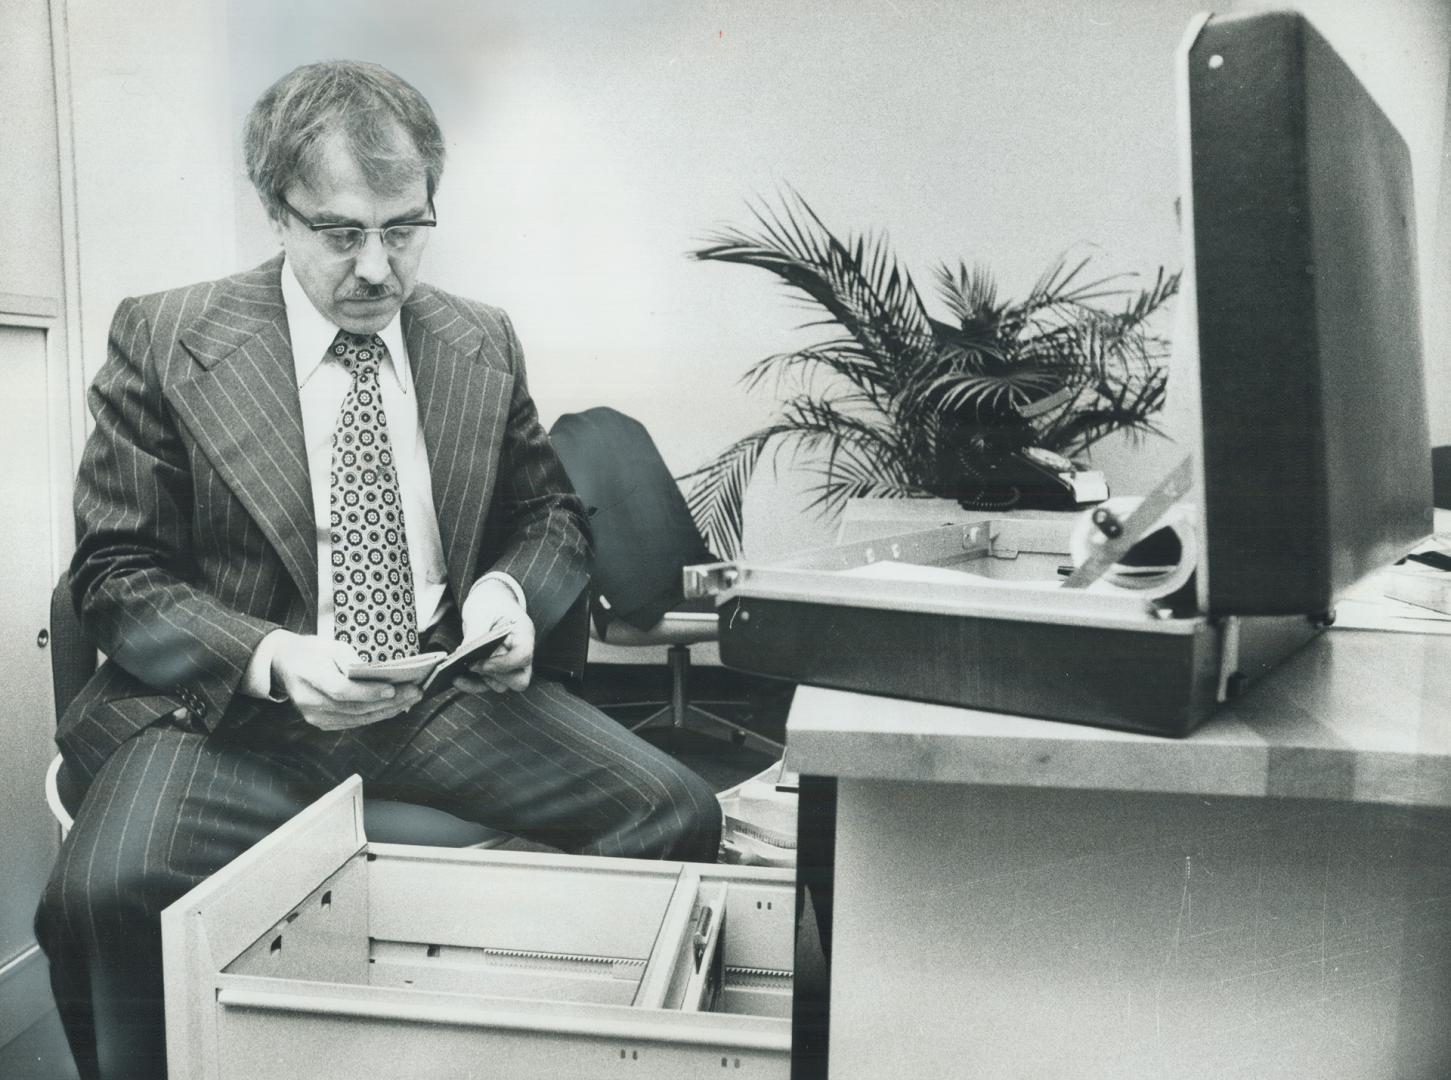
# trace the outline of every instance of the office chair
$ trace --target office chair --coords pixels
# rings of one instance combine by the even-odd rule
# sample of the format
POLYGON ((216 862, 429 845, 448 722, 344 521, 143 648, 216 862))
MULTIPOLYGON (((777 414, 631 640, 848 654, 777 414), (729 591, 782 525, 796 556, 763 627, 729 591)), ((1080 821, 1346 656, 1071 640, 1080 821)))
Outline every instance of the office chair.
MULTIPOLYGON (((510 835, 467 821, 431 807, 380 799, 367 799, 364 804, 365 830, 370 841, 445 847, 495 847, 510 841, 510 835)), ((50 607, 50 641, 53 684, 57 721, 97 668, 97 649, 83 631, 72 604, 67 574, 63 573, 53 590, 50 607)), ((586 590, 537 646, 535 666, 540 673, 577 685, 582 678, 588 646, 588 596, 586 590)), ((44 780, 47 804, 66 835, 85 792, 83 786, 71 773, 61 754, 53 757, 44 780)))
POLYGON ((628 647, 666 646, 671 682, 669 702, 630 728, 636 732, 657 728, 690 731, 779 757, 785 748, 779 743, 701 707, 689 698, 690 647, 718 638, 718 621, 712 601, 685 601, 680 574, 685 565, 716 561, 704 543, 680 491, 646 429, 639 422, 611 408, 599 407, 559 417, 550 432, 551 441, 587 511, 594 543, 592 633, 600 642, 628 647))

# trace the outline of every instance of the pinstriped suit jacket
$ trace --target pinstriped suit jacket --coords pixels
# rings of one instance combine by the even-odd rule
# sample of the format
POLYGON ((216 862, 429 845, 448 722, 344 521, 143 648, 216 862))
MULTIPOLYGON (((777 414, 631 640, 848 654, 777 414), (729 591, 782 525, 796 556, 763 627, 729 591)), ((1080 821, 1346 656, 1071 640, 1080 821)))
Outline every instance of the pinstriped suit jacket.
MULTIPOLYGON (((301 633, 315 632, 318 578, 314 524, 299 402, 280 284, 281 256, 256 269, 217 281, 123 301, 113 321, 108 357, 89 394, 96 425, 82 458, 76 489, 77 547, 71 569, 73 594, 82 623, 109 659, 63 716, 56 739, 69 760, 90 777, 130 735, 180 707, 200 732, 292 709, 236 693, 248 662, 262 636, 279 626, 301 633)), ((559 618, 585 584, 589 542, 581 509, 538 421, 527 387, 518 340, 504 312, 420 284, 401 311, 450 585, 455 604, 484 571, 501 569, 521 583, 541 632, 559 618)))

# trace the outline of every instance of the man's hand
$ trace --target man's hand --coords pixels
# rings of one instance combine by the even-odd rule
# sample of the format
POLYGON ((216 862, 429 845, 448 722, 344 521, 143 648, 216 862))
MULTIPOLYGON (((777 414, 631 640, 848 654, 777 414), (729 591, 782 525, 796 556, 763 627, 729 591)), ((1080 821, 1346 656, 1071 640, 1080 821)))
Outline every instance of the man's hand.
POLYGON ((271 663, 274 685, 280 685, 308 723, 324 731, 337 731, 369 725, 404 712, 418 702, 422 693, 417 685, 402 685, 350 679, 344 673, 347 666, 359 660, 351 646, 312 635, 289 634, 274 651, 271 663))
POLYGON ((461 612, 465 639, 486 633, 500 626, 509 625, 511 629, 501 646, 490 656, 469 666, 472 674, 459 675, 455 684, 471 693, 522 691, 531 683, 535 636, 533 623, 509 588, 497 580, 480 581, 471 591, 461 612))

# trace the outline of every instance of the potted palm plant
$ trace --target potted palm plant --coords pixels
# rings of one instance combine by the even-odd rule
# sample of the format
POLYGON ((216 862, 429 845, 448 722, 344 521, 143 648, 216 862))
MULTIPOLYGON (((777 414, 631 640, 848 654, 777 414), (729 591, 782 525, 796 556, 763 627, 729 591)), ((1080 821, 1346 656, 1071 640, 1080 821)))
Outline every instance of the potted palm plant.
POLYGON ((740 554, 743 492, 767 447, 816 474, 811 506, 832 515, 852 496, 951 497, 973 506, 1008 509, 1022 500, 1011 463, 1035 448, 1072 458, 1114 431, 1157 432, 1153 418, 1163 405, 1169 342, 1149 329, 1150 320, 1178 290, 1179 276, 1159 269, 1148 289, 1124 289, 1115 278, 1086 279, 1087 261, 1055 260, 1022 300, 1002 299, 993 275, 983 266, 943 265, 935 271, 937 294, 949 319, 931 315, 911 276, 894 260, 884 237, 837 237, 799 194, 792 192, 778 209, 753 207, 755 227, 722 231, 691 255, 698 260, 741 264, 767 270, 823 315, 811 324, 829 328, 824 341, 758 360, 742 378, 749 390, 773 379, 782 400, 771 423, 733 443, 712 460, 682 477, 691 509, 712 548, 726 557, 740 554))

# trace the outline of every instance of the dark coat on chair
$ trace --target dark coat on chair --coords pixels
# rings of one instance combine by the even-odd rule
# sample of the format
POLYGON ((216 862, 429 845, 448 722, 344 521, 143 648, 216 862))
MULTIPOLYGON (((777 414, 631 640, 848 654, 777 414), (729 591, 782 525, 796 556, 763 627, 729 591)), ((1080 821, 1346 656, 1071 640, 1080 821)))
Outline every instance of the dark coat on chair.
POLYGON ((549 435, 575 489, 585 505, 595 546, 591 577, 594 588, 609 602, 611 615, 646 631, 682 601, 681 567, 716 560, 701 537, 678 486, 643 424, 611 408, 599 407, 559 417, 549 435))

